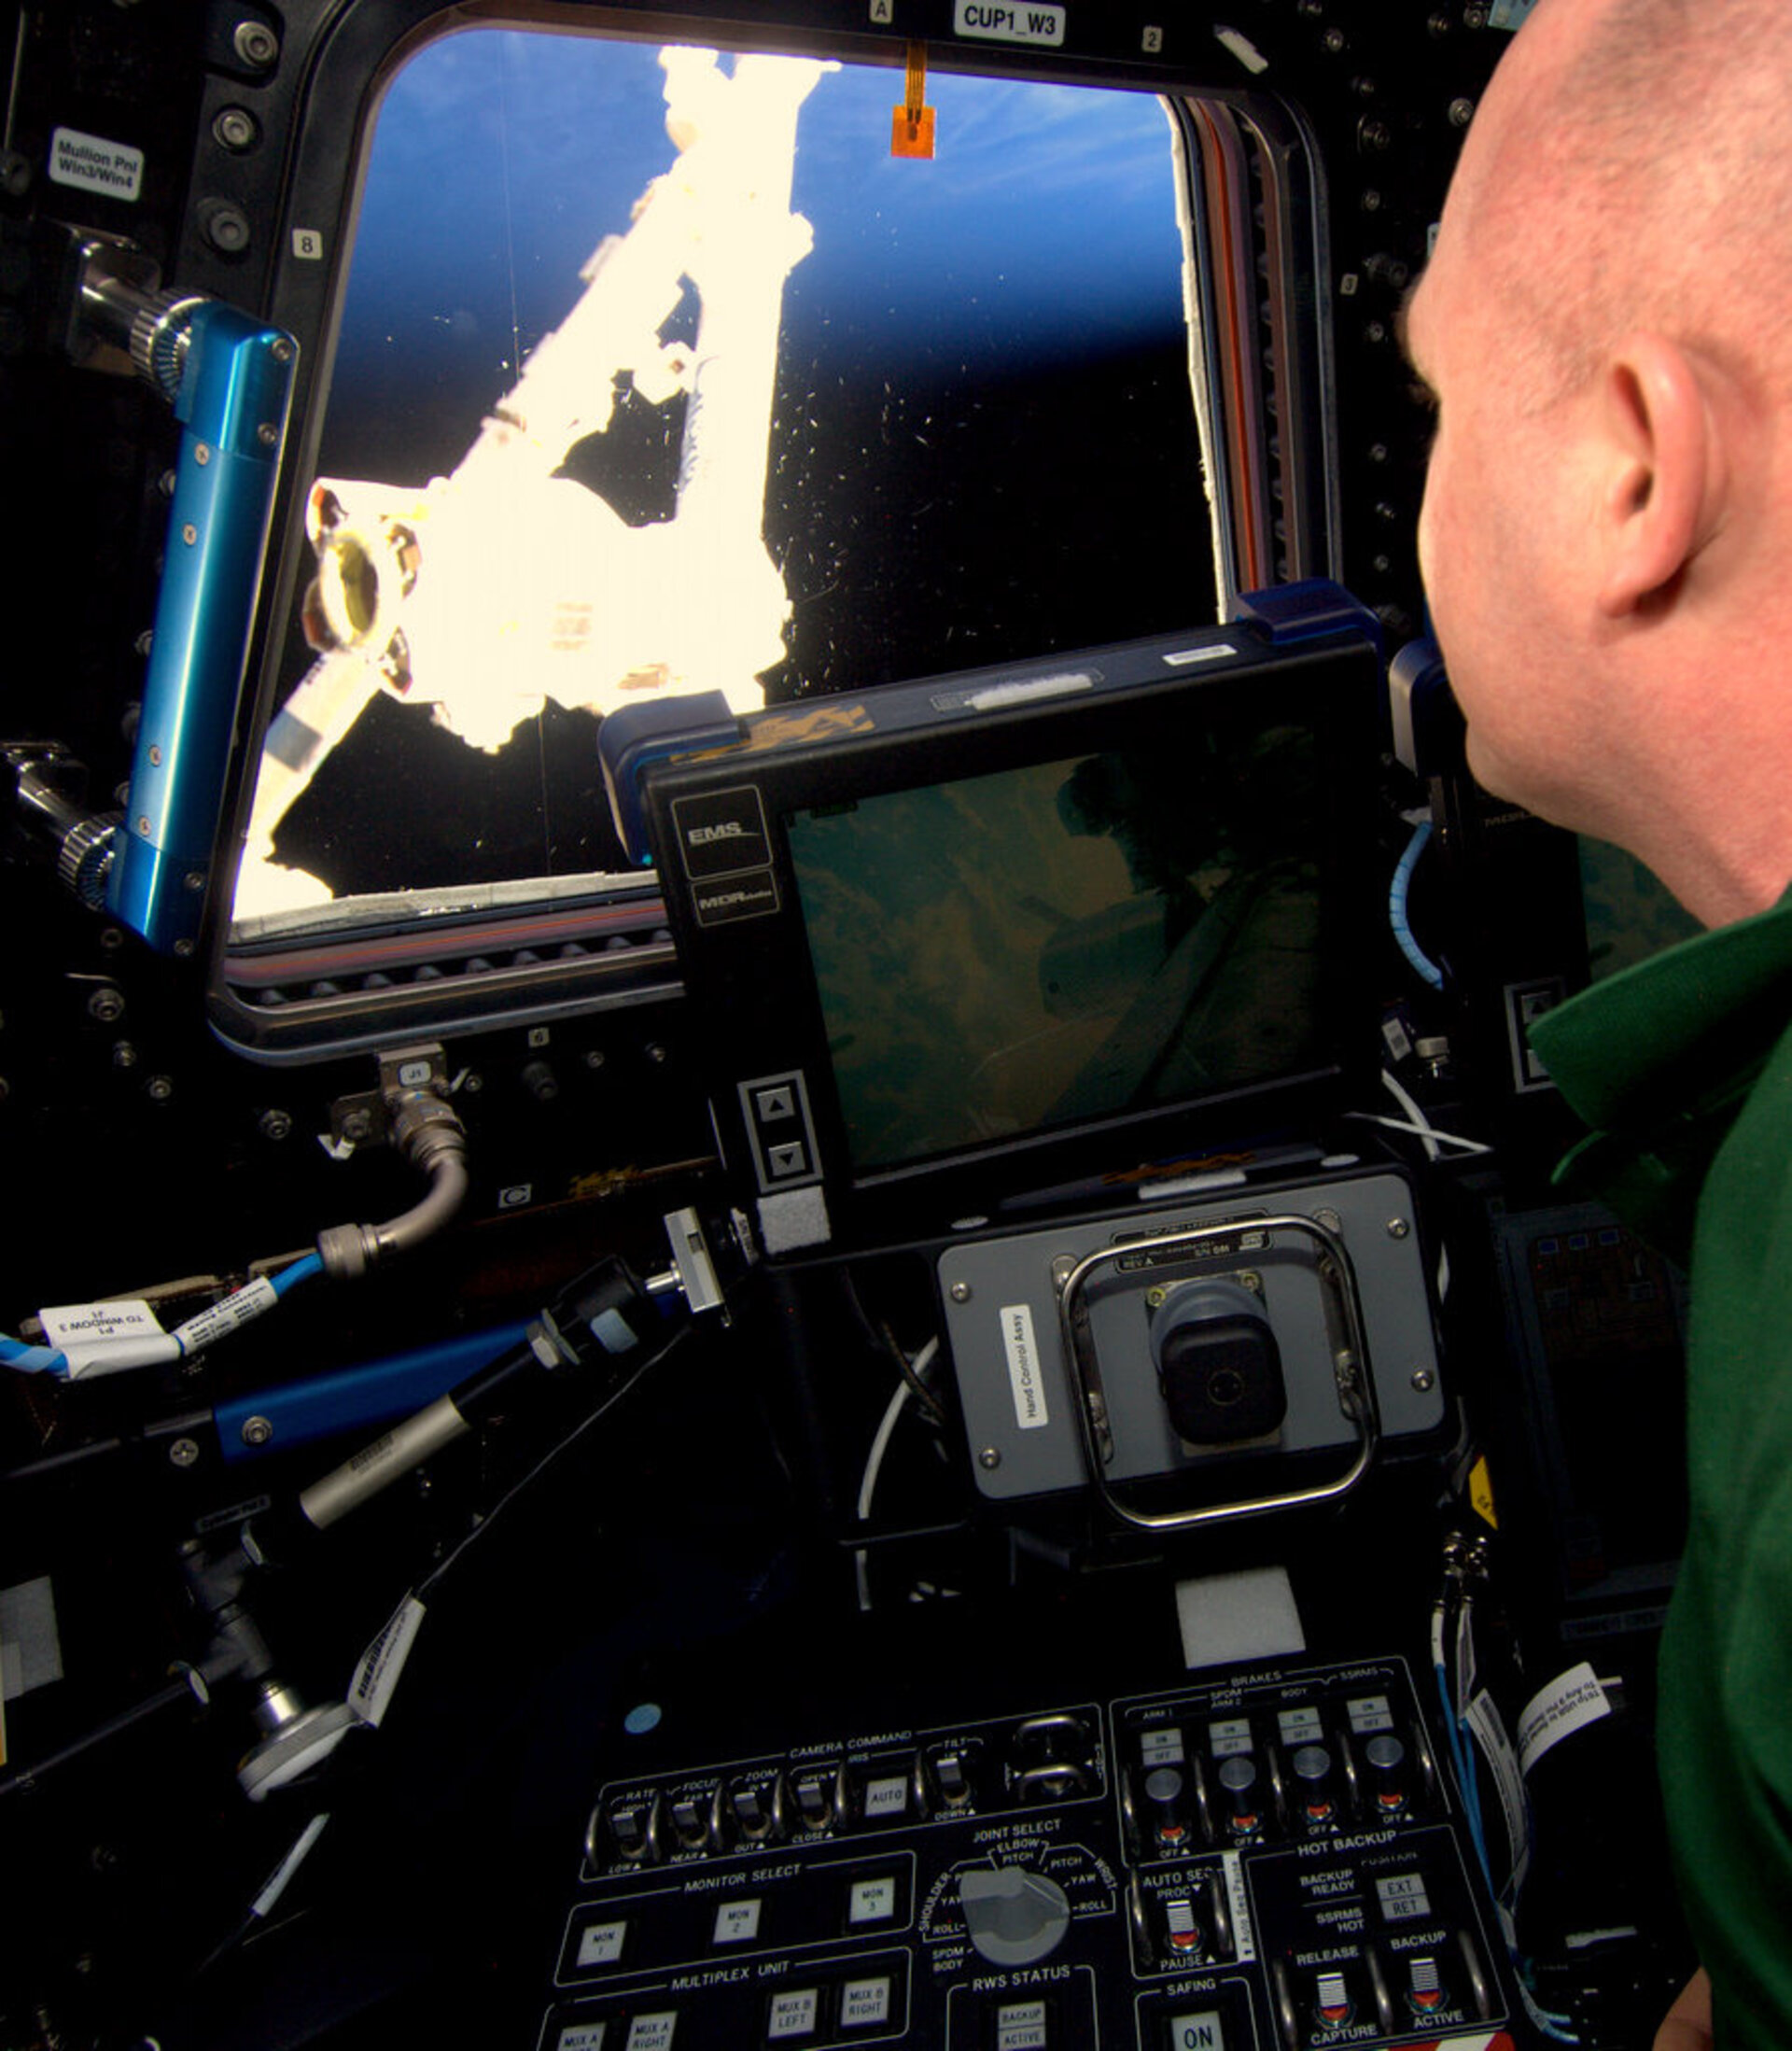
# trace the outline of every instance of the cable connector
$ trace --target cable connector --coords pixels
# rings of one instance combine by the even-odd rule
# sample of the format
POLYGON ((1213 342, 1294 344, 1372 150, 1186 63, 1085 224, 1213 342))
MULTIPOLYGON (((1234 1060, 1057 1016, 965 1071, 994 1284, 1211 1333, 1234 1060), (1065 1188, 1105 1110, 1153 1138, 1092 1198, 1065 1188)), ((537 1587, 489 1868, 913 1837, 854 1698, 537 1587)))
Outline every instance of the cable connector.
POLYGON ((411 1211, 384 1225, 344 1225, 329 1228, 318 1234, 317 1250, 327 1273, 335 1280, 357 1279, 381 1258, 413 1248, 446 1224, 458 1208, 468 1187, 466 1128, 446 1096, 445 1061, 440 1046, 409 1047, 382 1057, 380 1091, 340 1101, 330 1111, 339 1136, 365 1139, 383 1133, 409 1162, 429 1175, 432 1187, 411 1211))

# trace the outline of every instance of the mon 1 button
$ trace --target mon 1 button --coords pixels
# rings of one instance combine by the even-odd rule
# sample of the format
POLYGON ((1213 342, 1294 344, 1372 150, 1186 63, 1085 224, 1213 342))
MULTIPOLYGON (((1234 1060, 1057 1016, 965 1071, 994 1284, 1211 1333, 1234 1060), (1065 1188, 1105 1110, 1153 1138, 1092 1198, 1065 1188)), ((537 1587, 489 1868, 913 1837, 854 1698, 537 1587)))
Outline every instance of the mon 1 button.
POLYGON ((623 1920, 588 1925, 580 1934, 575 1963, 580 1970, 586 1970, 616 1964, 623 1956, 627 1935, 627 1922, 623 1920))

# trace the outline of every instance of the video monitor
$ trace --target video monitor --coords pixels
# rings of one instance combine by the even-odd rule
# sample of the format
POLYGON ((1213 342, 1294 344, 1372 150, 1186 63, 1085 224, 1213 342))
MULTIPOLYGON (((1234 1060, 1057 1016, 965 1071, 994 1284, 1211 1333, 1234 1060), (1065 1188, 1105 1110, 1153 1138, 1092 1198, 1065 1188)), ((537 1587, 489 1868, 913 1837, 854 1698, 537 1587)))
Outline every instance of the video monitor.
MULTIPOLYGON (((678 986, 655 885, 622 858, 596 780, 596 734, 618 708, 712 688, 743 713, 945 669, 1042 656, 1218 618, 1237 587, 1317 568, 1324 489, 1291 402, 1268 433, 1277 375, 1319 344, 1295 316, 1304 255, 1285 189, 1310 169, 1284 137, 1267 149, 1242 105, 972 67, 972 49, 928 72, 933 156, 891 154, 901 65, 819 54, 796 32, 748 51, 665 42, 668 21, 618 9, 602 34, 487 19, 398 47, 341 176, 359 193, 339 245, 295 227, 287 277, 331 265, 331 329, 306 389, 262 700, 265 710, 213 1018, 227 1041, 278 1059, 446 1024, 639 999, 678 986)), ((331 90, 327 50, 312 90, 331 90)))
POLYGON ((742 722, 734 746, 706 731, 692 753, 644 757, 639 774, 684 972, 708 1033, 712 1103, 724 1151, 774 1252, 875 1232, 936 1229, 1090 1179, 1087 1195, 1172 1173, 1177 1152, 1311 1132, 1371 1057, 1376 1007, 1364 992, 1377 958, 1371 819, 1379 661, 1372 626, 1359 615, 1331 633, 1281 645, 1252 621, 898 686, 836 702, 827 723, 773 713, 742 722))

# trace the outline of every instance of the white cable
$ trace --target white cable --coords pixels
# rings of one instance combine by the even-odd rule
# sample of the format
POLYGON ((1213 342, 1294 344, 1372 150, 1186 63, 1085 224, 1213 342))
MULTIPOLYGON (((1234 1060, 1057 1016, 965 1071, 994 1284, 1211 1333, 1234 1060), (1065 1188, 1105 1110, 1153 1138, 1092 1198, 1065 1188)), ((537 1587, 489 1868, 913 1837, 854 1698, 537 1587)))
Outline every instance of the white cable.
MULTIPOLYGON (((1347 1115, 1357 1121, 1372 1122, 1388 1129, 1407 1132, 1428 1141, 1435 1141, 1454 1146, 1468 1154, 1484 1155, 1493 1150, 1489 1145, 1443 1131, 1431 1124, 1366 1112, 1354 1112, 1347 1115)), ((1428 1146, 1428 1153, 1433 1159, 1438 1158, 1435 1146, 1428 1146)))
MULTIPOLYGON (((861 1523, 869 1522, 875 1491, 884 1458, 896 1424, 914 1389, 906 1377, 899 1382, 883 1415, 869 1452, 857 1503, 857 1519, 861 1523)), ((861 1547, 856 1551, 855 1561, 860 1610, 869 1611, 870 1604, 867 1550, 861 1547)), ((930 1339, 909 1362, 917 1381, 921 1380, 938 1351, 938 1337, 930 1339)))

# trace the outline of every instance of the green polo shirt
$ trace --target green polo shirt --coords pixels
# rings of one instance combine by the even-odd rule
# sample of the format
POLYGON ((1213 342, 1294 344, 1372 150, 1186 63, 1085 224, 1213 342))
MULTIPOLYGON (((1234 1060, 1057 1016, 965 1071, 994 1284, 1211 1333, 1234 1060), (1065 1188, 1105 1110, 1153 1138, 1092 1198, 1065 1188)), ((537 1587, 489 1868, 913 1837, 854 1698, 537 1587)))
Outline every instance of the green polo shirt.
POLYGON ((1688 1538, 1660 1650, 1659 1760, 1682 1902, 1715 1988, 1717 2042, 1724 2051, 1785 2051, 1792 2044, 1792 892, 1767 913, 1697 936, 1597 986, 1537 1024, 1533 1045, 1592 1133, 1563 1164, 1561 1178, 1603 1198, 1689 1272, 1687 1376, 1688 1538))

